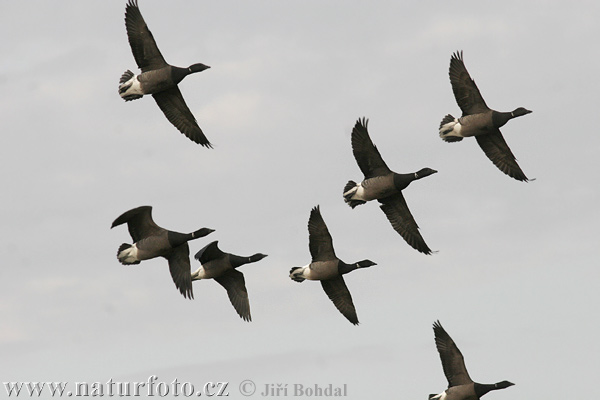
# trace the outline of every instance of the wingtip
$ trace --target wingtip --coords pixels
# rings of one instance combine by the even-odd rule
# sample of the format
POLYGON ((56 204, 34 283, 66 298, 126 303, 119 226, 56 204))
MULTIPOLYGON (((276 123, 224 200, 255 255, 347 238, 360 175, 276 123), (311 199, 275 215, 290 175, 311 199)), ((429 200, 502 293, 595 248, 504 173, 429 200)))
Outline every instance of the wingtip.
POLYGON ((454 59, 458 60, 463 61, 463 50, 456 50, 452 55, 452 59, 454 59))
POLYGON ((208 141, 204 142, 199 142, 197 143, 208 149, 214 149, 214 148, 213 144, 208 141))
POLYGON ((368 129, 368 125, 369 119, 365 117, 362 117, 357 120, 355 124, 355 129, 360 127, 366 130, 368 129))
POLYGON ((191 300, 195 299, 194 298, 193 294, 193 290, 190 286, 189 290, 187 290, 183 288, 180 289, 180 293, 182 294, 184 298, 191 300))

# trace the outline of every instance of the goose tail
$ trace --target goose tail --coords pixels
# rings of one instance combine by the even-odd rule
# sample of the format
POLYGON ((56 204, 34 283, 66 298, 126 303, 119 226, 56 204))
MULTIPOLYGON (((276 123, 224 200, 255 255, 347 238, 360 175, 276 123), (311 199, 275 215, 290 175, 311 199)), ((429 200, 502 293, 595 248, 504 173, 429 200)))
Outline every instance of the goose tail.
POLYGON ((459 129, 460 127, 458 120, 448 113, 442 120, 440 124, 439 131, 439 135, 444 141, 449 142, 454 142, 461 141, 463 138, 460 136, 455 136, 459 134, 455 131, 458 124, 459 129))
POLYGON ((367 203, 365 201, 352 199, 352 198, 358 190, 359 186, 355 181, 349 180, 347 184, 345 185, 343 194, 344 200, 351 208, 354 208, 359 205, 367 203))
POLYGON ((132 88, 134 82, 135 74, 131 71, 127 69, 122 75, 119 81, 119 86, 118 91, 121 96, 125 101, 129 101, 141 98, 144 95, 136 94, 130 94, 126 93, 132 88))
POLYGON ((289 275, 291 279, 297 282, 302 282, 306 279, 303 276, 304 268, 302 267, 292 267, 290 271, 290 275, 289 275))
POLYGON ((120 244, 117 254, 117 258, 121 264, 126 265, 138 264, 141 262, 136 258, 137 249, 136 247, 126 243, 120 244))

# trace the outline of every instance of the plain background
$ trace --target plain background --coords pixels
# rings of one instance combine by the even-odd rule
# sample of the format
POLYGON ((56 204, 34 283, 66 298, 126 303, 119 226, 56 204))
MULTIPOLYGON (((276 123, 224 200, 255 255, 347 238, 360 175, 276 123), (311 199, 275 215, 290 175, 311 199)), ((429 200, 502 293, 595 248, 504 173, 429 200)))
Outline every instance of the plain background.
POLYGON ((498 399, 583 398, 595 392, 599 374, 598 250, 600 139, 598 124, 600 5, 594 1, 461 1, 457 2, 259 1, 140 1, 140 8, 167 62, 183 67, 200 61, 213 68, 185 79, 179 86, 187 103, 215 148, 210 151, 190 141, 171 126, 150 97, 126 103, 117 96, 118 79, 126 68, 138 72, 127 41, 124 23, 125 1, 44 1, 0 3, 0 101, 2 206, 0 210, 0 331, 0 381, 143 382, 155 374, 159 382, 188 381, 200 389, 206 382, 229 381, 229 398, 240 399, 239 383, 251 378, 260 390, 267 384, 292 384, 348 386, 348 399, 385 398, 422 399, 447 387, 430 326, 438 318, 462 350, 471 378, 484 383, 511 380, 517 386, 487 395, 498 399), (245 256, 261 251, 270 257, 243 267, 254 321, 246 324, 236 315, 223 289, 215 281, 194 282, 195 301, 185 300, 175 289, 163 259, 124 268, 115 257, 119 244, 131 241, 125 226, 109 230, 112 221, 126 209, 149 204, 158 225, 185 233, 207 226, 217 231, 190 244, 192 254, 215 239, 222 250, 245 256), (393 230, 376 203, 350 210, 341 197, 345 182, 363 178, 350 150, 350 132, 357 118, 369 117, 369 132, 391 170, 411 173, 427 166, 440 172, 407 187, 404 195, 428 245, 439 253, 428 257, 413 250, 393 230), (509 122, 501 131, 531 183, 518 183, 495 168, 472 139, 448 145, 438 137, 439 121, 446 114, 460 115, 448 79, 449 58, 456 50, 463 50, 465 63, 490 107, 508 112, 522 105, 534 113, 509 122), (319 203, 339 257, 347 262, 369 258, 379 265, 345 276, 362 324, 355 328, 337 311, 316 282, 295 283, 288 278, 289 268, 309 264, 307 223, 310 209, 319 203))

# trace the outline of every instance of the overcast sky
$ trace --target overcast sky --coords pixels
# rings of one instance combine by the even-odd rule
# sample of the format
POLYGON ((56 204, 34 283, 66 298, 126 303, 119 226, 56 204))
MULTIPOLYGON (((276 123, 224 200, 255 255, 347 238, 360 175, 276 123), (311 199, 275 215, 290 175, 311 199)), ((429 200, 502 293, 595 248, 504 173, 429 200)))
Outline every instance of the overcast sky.
POLYGON ((522 400, 581 398, 597 391, 600 322, 598 284, 600 134, 598 130, 600 3, 592 1, 431 2, 140 0, 140 9, 168 63, 180 66, 201 62, 213 67, 180 83, 184 98, 215 149, 209 150, 191 142, 171 126, 150 97, 126 103, 117 94, 118 79, 127 68, 138 72, 127 41, 124 23, 125 1, 42 1, 0 3, 0 160, 1 202, 0 337, 0 381, 145 382, 153 374, 159 382, 187 381, 199 388, 210 381, 229 381, 229 398, 240 400, 239 383, 250 378, 260 391, 267 384, 288 384, 290 398, 293 384, 347 386, 348 399, 387 398, 422 399, 447 387, 433 338, 432 323, 438 318, 462 351, 472 379, 486 383, 509 380, 517 385, 487 397, 522 400), (118 246, 132 240, 124 226, 110 230, 111 222, 125 210, 151 204, 156 223, 183 233, 209 226, 216 232, 190 243, 192 255, 214 239, 224 251, 242 255, 264 252, 270 257, 243 267, 254 321, 246 323, 237 316, 222 287, 213 281, 194 282, 194 301, 184 299, 174 286, 163 258, 125 267, 115 259, 118 246), (390 168, 401 173, 432 167, 440 172, 410 185, 404 195, 428 245, 439 253, 427 257, 410 248, 392 228, 376 203, 351 209, 342 201, 344 183, 363 178, 351 152, 350 133, 356 119, 367 116, 371 137, 390 168), (448 78, 449 59, 455 50, 464 50, 464 62, 490 107, 507 112, 522 105, 534 113, 509 122, 501 131, 531 183, 516 182, 496 169, 472 139, 449 145, 438 137, 439 120, 446 114, 460 115, 448 78), (288 278, 289 268, 310 263, 307 223, 311 207, 319 204, 339 257, 347 263, 369 258, 379 265, 345 275, 361 324, 355 328, 336 310, 317 282, 295 283, 288 278))

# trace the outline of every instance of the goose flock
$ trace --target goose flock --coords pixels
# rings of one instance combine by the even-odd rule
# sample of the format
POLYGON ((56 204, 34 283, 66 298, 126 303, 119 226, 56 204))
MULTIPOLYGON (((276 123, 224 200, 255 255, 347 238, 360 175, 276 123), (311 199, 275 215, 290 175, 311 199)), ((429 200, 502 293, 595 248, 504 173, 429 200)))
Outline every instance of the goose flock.
MULTIPOLYGON (((190 233, 181 233, 165 229, 157 225, 152 218, 152 206, 145 205, 125 212, 115 219, 110 228, 126 223, 133 243, 120 245, 117 252, 117 260, 124 265, 138 264, 144 260, 160 257, 166 258, 173 282, 184 298, 194 299, 192 281, 213 279, 223 286, 235 311, 245 321, 251 322, 250 304, 244 276, 237 268, 246 264, 258 262, 268 256, 260 252, 246 257, 224 252, 218 247, 218 241, 211 242, 196 253, 194 258, 201 264, 195 272, 191 271, 189 242, 206 236, 216 231, 205 227, 190 233)), ((211 68, 198 62, 185 68, 170 65, 163 58, 135 0, 128 0, 125 12, 125 22, 128 39, 135 61, 141 73, 137 75, 128 70, 121 76, 118 89, 120 97, 126 101, 136 100, 150 93, 171 124, 192 141, 209 149, 213 147, 200 127, 184 100, 178 85, 186 76, 211 68)), ((410 247, 426 255, 434 253, 426 243, 410 210, 403 193, 411 183, 437 173, 433 168, 425 167, 416 172, 396 173, 389 168, 371 139, 366 118, 359 118, 352 129, 351 144, 353 155, 364 177, 359 183, 349 179, 343 190, 342 198, 352 209, 376 199, 392 227, 410 247)), ((508 112, 499 112, 488 107, 465 66, 462 51, 451 55, 449 72, 451 87, 462 114, 458 119, 448 114, 440 121, 439 136, 446 142, 457 142, 467 137, 474 137, 485 154, 498 169, 513 179, 524 182, 530 181, 517 163, 516 159, 499 130, 511 119, 529 114, 530 110, 520 107, 508 112)), ((290 268, 289 278, 296 282, 311 280, 320 281, 322 288, 339 312, 352 324, 359 325, 356 308, 343 276, 352 271, 378 265, 368 259, 347 264, 336 255, 331 235, 317 204, 310 212, 308 223, 308 241, 311 261, 308 265, 290 268)), ((461 352, 440 323, 436 321, 433 325, 435 342, 449 387, 439 394, 431 394, 428 399, 441 400, 465 400, 478 399, 489 391, 506 388, 515 384, 507 381, 490 384, 482 384, 472 381, 467 372, 461 352)))

